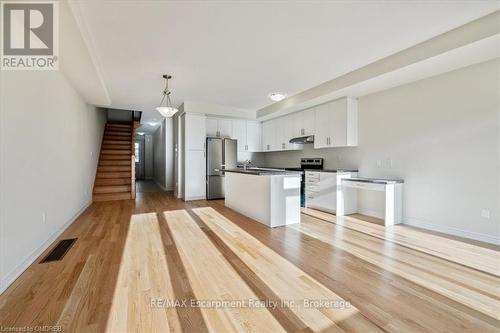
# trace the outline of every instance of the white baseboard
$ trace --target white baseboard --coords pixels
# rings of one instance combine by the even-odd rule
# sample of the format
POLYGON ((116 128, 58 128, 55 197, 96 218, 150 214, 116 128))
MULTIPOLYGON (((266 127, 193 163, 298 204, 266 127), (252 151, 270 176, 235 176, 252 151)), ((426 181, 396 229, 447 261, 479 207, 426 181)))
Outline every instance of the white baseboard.
POLYGON ((51 234, 47 240, 31 253, 28 257, 9 273, 0 281, 0 295, 34 262, 66 229, 92 204, 92 201, 89 201, 70 219, 61 227, 51 234))
POLYGON ((440 225, 412 218, 403 218, 403 224, 439 232, 460 237, 476 240, 497 245, 500 245, 500 237, 498 237, 486 234, 469 231, 453 227, 440 225))
POLYGON ((200 200, 204 200, 207 198, 204 196, 196 196, 194 197, 186 197, 185 196, 184 201, 191 201, 200 200))

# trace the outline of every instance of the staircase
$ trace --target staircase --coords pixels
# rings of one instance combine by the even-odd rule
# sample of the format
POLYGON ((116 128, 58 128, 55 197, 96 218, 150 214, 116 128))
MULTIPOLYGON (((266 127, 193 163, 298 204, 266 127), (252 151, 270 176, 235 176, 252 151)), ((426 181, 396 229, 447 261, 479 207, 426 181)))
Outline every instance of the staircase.
POLYGON ((93 201, 105 201, 118 200, 135 199, 135 161, 134 150, 135 122, 128 124, 123 124, 107 123, 105 129, 101 149, 99 162, 94 185, 93 196, 93 201))

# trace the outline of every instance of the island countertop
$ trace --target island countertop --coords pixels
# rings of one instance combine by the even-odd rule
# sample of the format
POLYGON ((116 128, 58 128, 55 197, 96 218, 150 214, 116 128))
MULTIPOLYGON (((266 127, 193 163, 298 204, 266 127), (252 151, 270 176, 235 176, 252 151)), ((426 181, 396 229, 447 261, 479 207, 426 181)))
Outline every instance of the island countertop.
POLYGON ((234 169, 229 169, 219 170, 229 173, 235 173, 253 175, 263 176, 282 175, 293 175, 300 176, 302 173, 302 171, 295 171, 279 169, 265 168, 246 168, 248 169, 241 168, 238 168, 234 169))

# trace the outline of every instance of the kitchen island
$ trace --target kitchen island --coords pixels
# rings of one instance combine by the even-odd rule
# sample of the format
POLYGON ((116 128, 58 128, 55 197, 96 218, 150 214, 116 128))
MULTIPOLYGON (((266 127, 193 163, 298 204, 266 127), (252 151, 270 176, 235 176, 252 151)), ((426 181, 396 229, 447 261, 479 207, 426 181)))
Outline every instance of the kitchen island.
POLYGON ((230 208, 261 223, 271 227, 300 223, 300 193, 301 171, 288 171, 277 169, 253 168, 225 169, 225 206, 230 208))

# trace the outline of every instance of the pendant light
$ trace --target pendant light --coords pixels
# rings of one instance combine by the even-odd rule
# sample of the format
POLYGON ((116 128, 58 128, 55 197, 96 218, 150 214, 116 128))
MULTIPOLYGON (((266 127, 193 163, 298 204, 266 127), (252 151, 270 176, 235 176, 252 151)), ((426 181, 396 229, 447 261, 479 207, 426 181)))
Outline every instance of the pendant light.
POLYGON ((174 114, 178 112, 177 108, 173 107, 170 99, 170 95, 171 93, 168 88, 168 80, 172 78, 172 76, 167 74, 166 74, 162 76, 166 81, 165 89, 163 91, 163 96, 161 100, 160 105, 155 109, 164 117, 169 118, 173 116, 174 114))

